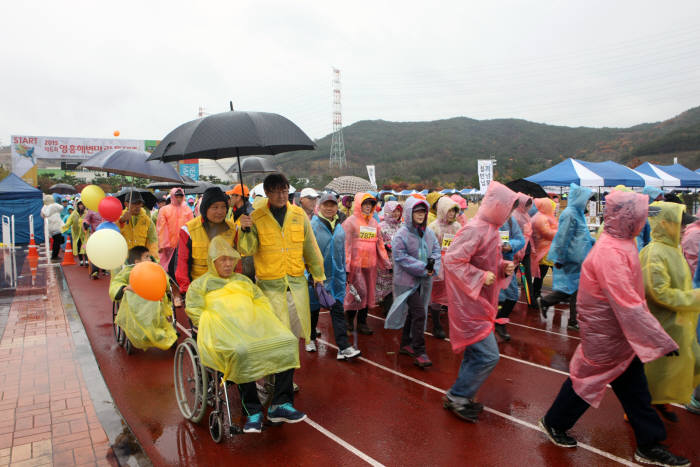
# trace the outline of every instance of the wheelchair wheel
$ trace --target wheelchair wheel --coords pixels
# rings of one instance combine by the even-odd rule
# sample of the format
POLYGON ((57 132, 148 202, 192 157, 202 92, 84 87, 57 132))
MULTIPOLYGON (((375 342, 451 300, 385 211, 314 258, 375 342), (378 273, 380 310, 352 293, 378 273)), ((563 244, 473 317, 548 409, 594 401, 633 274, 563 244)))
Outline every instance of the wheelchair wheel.
POLYGON ((223 425, 222 418, 221 414, 217 411, 212 411, 209 416, 209 431, 212 438, 215 443, 221 443, 223 436, 223 425))
POLYGON ((112 320, 113 332, 118 345, 123 345, 124 335, 122 329, 117 325, 115 321, 118 310, 119 302, 114 301, 116 302, 112 302, 112 320))
POLYGON ((176 347, 174 365, 174 385, 178 406, 184 418, 188 419, 194 423, 199 423, 204 416, 207 405, 208 375, 205 369, 201 364, 198 356, 196 343, 192 338, 187 338, 176 347))
POLYGON ((130 340, 126 336, 123 332, 124 331, 121 331, 123 336, 124 346, 127 355, 131 355, 133 352, 133 347, 130 340))

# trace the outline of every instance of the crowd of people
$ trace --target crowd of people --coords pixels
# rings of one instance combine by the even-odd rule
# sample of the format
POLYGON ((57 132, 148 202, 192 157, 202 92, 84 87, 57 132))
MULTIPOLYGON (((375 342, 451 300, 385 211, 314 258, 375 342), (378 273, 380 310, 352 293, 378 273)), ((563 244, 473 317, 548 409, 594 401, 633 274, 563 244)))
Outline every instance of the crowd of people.
MULTIPOLYGON (((308 188, 291 198, 287 178, 278 172, 264 178, 264 195, 251 198, 247 186, 237 185, 227 193, 214 186, 190 204, 181 188, 173 188, 150 214, 137 190, 128 198, 118 225, 130 249, 130 264, 149 258, 158 262, 176 282, 172 296, 176 306, 183 304, 211 366, 239 385, 247 433, 261 432, 264 415, 254 381, 275 374, 272 401, 267 414, 269 421, 295 423, 307 417, 294 407, 294 370, 299 367, 298 341, 303 339, 305 352, 316 352, 320 309, 329 310, 338 360, 353 360, 362 353, 350 342, 351 333, 374 334, 367 320, 370 310, 379 306, 385 314, 385 328, 402 330, 398 353, 412 358, 415 365, 426 369, 433 364, 425 349, 428 320, 435 339, 448 337, 453 351, 464 355, 455 380, 442 404, 462 420, 476 423, 483 408, 476 394, 499 361, 498 339, 509 342, 508 319, 521 296, 546 319, 557 303, 568 303, 568 329, 582 339, 570 363, 570 374, 539 425, 557 446, 574 447, 577 443, 567 432, 590 406, 598 407, 608 383, 620 401, 637 442, 635 460, 660 465, 690 465, 687 460, 670 452, 661 443, 666 437, 664 422, 678 422, 670 404, 682 404, 692 414, 700 414, 700 354, 698 320, 700 309, 700 219, 686 214, 684 205, 664 200, 663 191, 647 188, 642 195, 620 186, 605 197, 604 224, 592 235, 586 217, 592 190, 572 184, 564 210, 556 198, 534 198, 492 181, 473 218, 466 215, 467 202, 463 197, 432 192, 398 201, 393 194, 363 192, 341 196, 308 188), (552 270, 552 291, 542 295, 544 279, 552 270), (239 336, 241 342, 227 342, 224 335, 239 336), (440 321, 447 316, 448 333, 440 321)), ((55 248, 60 248, 62 231, 70 235, 81 264, 90 267, 93 278, 100 278, 84 255, 84 243, 101 221, 76 198, 71 209, 59 207, 49 195, 41 212, 48 219, 55 248)), ((112 275, 111 295, 132 310, 140 305, 122 298, 129 294, 128 267, 112 275)), ((176 342, 174 335, 164 330, 151 338, 137 338, 139 348, 167 348, 176 342)), ((155 306, 149 316, 161 329, 166 306, 155 306)))

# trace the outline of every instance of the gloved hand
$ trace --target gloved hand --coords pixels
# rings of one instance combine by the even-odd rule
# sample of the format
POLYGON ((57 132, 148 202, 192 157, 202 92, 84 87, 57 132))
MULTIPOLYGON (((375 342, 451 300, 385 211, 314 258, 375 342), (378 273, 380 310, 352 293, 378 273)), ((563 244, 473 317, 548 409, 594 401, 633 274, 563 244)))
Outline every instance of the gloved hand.
POLYGON ((679 356, 679 351, 677 350, 675 350, 670 352, 665 355, 667 357, 679 356))

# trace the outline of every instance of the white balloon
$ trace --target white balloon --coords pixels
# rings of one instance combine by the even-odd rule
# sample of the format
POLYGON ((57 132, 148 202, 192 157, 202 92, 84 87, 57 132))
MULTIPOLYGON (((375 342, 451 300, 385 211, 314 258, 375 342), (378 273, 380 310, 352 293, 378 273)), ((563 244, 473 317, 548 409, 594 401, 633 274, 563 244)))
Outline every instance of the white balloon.
POLYGON ((102 269, 111 270, 123 265, 128 255, 128 249, 126 241, 120 233, 110 229, 102 229, 91 234, 86 244, 86 252, 89 259, 93 264, 102 269))

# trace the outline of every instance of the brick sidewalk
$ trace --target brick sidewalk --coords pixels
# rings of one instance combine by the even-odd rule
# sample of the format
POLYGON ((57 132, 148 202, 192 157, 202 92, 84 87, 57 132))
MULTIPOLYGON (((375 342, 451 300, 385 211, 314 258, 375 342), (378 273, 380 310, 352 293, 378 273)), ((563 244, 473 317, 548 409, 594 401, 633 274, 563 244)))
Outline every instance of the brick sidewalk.
POLYGON ((98 419, 79 365, 74 356, 74 344, 61 300, 54 270, 47 268, 47 296, 16 296, 10 306, 8 318, 0 343, 0 466, 81 465, 118 465, 106 435, 98 419))

